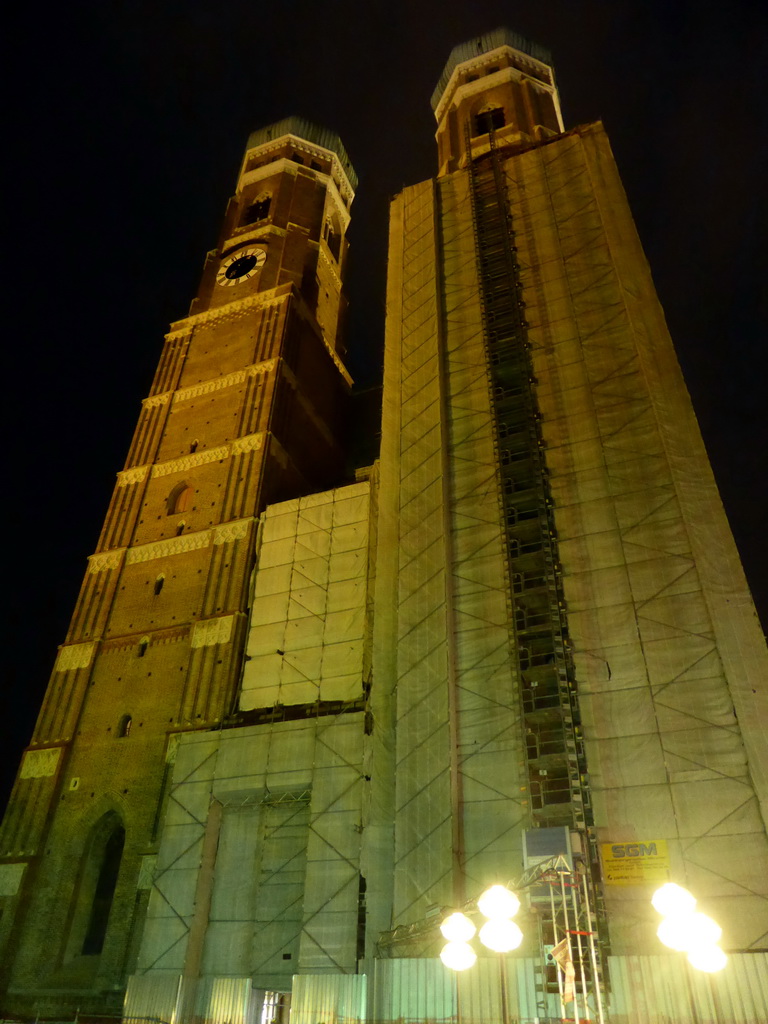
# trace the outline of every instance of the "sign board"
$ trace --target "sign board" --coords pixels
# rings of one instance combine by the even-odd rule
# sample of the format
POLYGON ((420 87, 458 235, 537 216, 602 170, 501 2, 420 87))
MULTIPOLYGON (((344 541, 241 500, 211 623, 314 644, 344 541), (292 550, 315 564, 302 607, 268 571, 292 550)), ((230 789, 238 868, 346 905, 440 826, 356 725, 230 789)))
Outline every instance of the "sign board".
POLYGON ((629 886, 650 883, 663 883, 669 879, 669 858, 666 840, 640 840, 630 842, 602 844, 602 857, 605 883, 609 885, 629 886))

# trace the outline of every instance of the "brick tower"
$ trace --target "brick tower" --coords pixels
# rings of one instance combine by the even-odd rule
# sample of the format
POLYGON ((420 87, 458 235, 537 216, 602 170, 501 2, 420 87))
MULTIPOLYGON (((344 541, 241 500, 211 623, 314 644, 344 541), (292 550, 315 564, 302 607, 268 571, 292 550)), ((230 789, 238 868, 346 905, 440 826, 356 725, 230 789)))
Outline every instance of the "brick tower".
POLYGON ((209 254, 190 315, 172 325, 123 470, 119 474, 96 552, 91 556, 66 639, 60 649, 32 741, 23 759, 2 830, 2 984, 5 1012, 116 1011, 120 1008, 125 977, 132 969, 146 909, 146 858, 154 852, 178 733, 215 728, 228 720, 240 676, 248 591, 258 515, 267 503, 317 491, 343 480, 344 461, 340 438, 349 382, 340 330, 345 304, 342 285, 350 207, 357 181, 339 137, 293 117, 251 135, 217 248, 209 254))

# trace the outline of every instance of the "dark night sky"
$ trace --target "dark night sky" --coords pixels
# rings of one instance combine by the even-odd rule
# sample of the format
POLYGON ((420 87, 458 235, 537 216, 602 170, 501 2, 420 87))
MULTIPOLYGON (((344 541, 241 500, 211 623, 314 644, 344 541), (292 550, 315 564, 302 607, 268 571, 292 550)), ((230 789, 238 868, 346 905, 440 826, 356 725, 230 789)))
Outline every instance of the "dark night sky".
POLYGON ((534 2, 398 2, 205 0, 87 0, 46 9, 27 4, 9 25, 4 138, 8 204, 5 341, 8 571, 3 724, 3 784, 10 785, 78 590, 87 555, 93 551, 116 473, 123 464, 141 399, 147 393, 167 324, 185 315, 207 250, 212 248, 249 131, 294 113, 339 132, 361 179, 351 232, 349 345, 353 372, 360 380, 375 380, 382 346, 388 197, 435 172, 430 95, 453 45, 503 24, 552 49, 567 127, 601 118, 606 124, 763 622, 768 625, 768 577, 764 519, 768 502, 763 354, 766 313, 759 305, 765 267, 765 69, 768 65, 768 8, 762 0, 711 4, 703 0, 544 0, 534 2))

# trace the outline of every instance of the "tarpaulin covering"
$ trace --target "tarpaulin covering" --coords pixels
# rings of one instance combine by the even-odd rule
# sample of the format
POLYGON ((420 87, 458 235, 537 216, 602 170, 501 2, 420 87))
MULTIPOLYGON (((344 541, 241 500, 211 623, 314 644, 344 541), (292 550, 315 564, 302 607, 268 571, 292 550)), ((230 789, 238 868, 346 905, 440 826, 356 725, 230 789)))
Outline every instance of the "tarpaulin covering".
MULTIPOLYGON (((768 923, 768 842, 758 802, 768 797, 768 659, 753 606, 671 342, 604 132, 594 125, 504 162, 516 235, 559 546, 584 727, 591 793, 601 842, 667 839, 673 878, 690 886, 725 929, 725 944, 740 948, 764 946, 768 923)), ((606 890, 614 951, 637 951, 638 935, 653 935, 648 886, 606 890)))
POLYGON ((288 991, 298 962, 315 971, 355 970, 356 958, 360 832, 362 808, 362 712, 182 737, 179 747, 137 968, 137 975, 176 975, 195 966, 204 978, 232 975, 253 977, 261 988, 288 991))
MULTIPOLYGON (((477 275, 466 178, 458 175, 435 186, 430 182, 405 190, 392 207, 379 524, 384 532, 393 519, 395 551, 378 550, 378 561, 397 558, 393 621, 379 619, 381 604, 377 598, 375 633, 383 649, 382 630, 392 630, 389 641, 396 650, 395 819, 395 924, 419 918, 430 903, 448 903, 461 898, 461 879, 474 890, 503 873, 514 874, 522 860, 519 831, 522 818, 520 705, 510 652, 509 610, 497 472, 477 288, 477 275)), ((374 664, 374 687, 388 684, 374 664)))
POLYGON ((318 700, 354 700, 362 695, 368 564, 369 482, 362 482, 347 487, 269 506, 263 517, 254 590, 240 705, 243 710, 314 702, 318 700))

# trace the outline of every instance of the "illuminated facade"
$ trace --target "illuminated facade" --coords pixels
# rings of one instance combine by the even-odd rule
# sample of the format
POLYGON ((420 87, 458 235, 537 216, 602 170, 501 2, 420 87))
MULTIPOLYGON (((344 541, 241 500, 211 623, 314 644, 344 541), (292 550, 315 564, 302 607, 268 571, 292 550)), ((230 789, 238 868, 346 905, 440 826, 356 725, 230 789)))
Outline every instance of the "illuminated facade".
POLYGON ((109 516, 4 826, 6 923, 15 955, 6 971, 8 1008, 113 1008, 125 997, 129 1017, 252 1021, 292 1016, 301 1024, 334 1019, 537 1019, 556 1014, 541 950, 553 941, 552 916, 530 896, 520 956, 509 958, 501 988, 496 961, 481 959, 458 988, 438 960, 433 910, 464 904, 492 881, 517 879, 538 859, 560 852, 582 867, 600 949, 599 979, 613 1021, 694 1020, 709 992, 682 976, 677 958, 660 955, 649 894, 667 876, 689 886, 720 924, 740 980, 719 988, 720 1020, 759 1020, 755 990, 768 934, 768 840, 766 836, 765 647, 673 349, 602 125, 564 130, 549 56, 503 29, 455 49, 434 94, 439 175, 396 196, 391 212, 381 456, 374 466, 344 478, 338 424, 348 380, 337 335, 346 224, 355 179, 338 139, 292 120, 250 139, 235 201, 190 317, 174 326, 109 516))
POLYGON ((96 552, 91 557, 66 641, 61 647, 31 745, 25 754, 1 833, 5 900, 2 969, 8 1007, 30 1012, 120 1009, 126 977, 137 956, 152 877, 150 867, 162 825, 175 746, 181 734, 224 727, 236 707, 259 514, 269 503, 320 490, 344 480, 344 457, 340 439, 349 383, 339 327, 347 230, 356 177, 338 137, 294 118, 251 135, 216 251, 209 255, 189 317, 171 325, 150 394, 145 400, 126 465, 120 473, 96 552))

